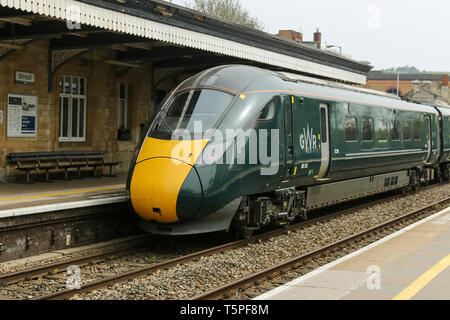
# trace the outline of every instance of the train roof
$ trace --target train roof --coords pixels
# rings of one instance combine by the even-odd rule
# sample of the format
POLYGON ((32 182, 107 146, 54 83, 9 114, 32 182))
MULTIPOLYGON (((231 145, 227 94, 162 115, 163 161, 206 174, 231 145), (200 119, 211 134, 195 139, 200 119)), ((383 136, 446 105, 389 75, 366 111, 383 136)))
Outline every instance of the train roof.
POLYGON ((442 102, 436 101, 438 102, 425 102, 424 104, 438 109, 442 114, 442 115, 449 116, 450 116, 450 105, 447 104, 442 102))
POLYGON ((432 106, 423 105, 407 102, 394 95, 382 92, 326 80, 313 78, 291 73, 284 72, 272 71, 252 66, 242 65, 222 65, 205 70, 184 81, 176 90, 176 91, 192 87, 214 87, 220 89, 226 90, 234 94, 264 92, 289 92, 306 96, 326 98, 330 100, 345 101, 352 103, 371 104, 389 108, 432 113, 438 113, 432 106))
POLYGON ((358 87, 337 82, 333 81, 315 78, 287 72, 272 72, 277 76, 281 78, 286 81, 299 82, 313 84, 332 88, 336 88, 346 90, 363 93, 366 93, 389 98, 400 100, 398 96, 388 93, 371 89, 358 87))

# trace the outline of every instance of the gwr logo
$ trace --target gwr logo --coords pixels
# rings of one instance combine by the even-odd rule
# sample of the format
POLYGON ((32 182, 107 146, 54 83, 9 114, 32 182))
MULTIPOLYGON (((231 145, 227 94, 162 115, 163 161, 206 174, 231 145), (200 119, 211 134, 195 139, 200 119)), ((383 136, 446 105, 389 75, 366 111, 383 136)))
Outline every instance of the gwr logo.
POLYGON ((307 127, 307 129, 303 128, 303 132, 300 136, 300 148, 307 153, 311 153, 314 151, 313 150, 317 149, 317 140, 315 134, 314 136, 313 128, 309 128, 309 124, 308 122, 307 127))

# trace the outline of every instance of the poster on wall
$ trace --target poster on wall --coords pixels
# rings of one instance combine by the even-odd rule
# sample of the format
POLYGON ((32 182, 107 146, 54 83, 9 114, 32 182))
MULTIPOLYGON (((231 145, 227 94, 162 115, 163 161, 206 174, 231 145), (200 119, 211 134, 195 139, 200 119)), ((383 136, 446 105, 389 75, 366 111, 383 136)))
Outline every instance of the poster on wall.
POLYGON ((37 106, 38 108, 37 100, 37 96, 16 94, 8 94, 7 123, 7 137, 37 137, 37 106))

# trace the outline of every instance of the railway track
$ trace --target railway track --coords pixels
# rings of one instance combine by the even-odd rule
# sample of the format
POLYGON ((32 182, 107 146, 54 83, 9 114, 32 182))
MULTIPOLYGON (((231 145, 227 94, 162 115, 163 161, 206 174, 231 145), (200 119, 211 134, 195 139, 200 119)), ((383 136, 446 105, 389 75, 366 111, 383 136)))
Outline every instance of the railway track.
POLYGON ((151 236, 145 235, 139 239, 135 239, 131 241, 127 241, 125 244, 117 246, 116 248, 108 248, 95 253, 81 256, 39 266, 5 274, 0 275, 0 284, 10 284, 29 279, 38 278, 46 275, 58 273, 66 270, 71 265, 83 266, 88 264, 117 258, 127 254, 131 254, 144 251, 151 236))
POLYGON ((253 286, 258 286, 263 281, 275 278, 285 273, 302 267, 310 260, 316 258, 322 258, 328 255, 336 253, 344 248, 354 244, 360 242, 373 234, 381 233, 385 230, 397 225, 405 223, 431 213, 429 212, 434 212, 433 207, 446 203, 450 203, 450 197, 436 202, 414 211, 408 213, 386 222, 378 225, 349 237, 322 247, 279 264, 268 268, 252 275, 245 277, 208 291, 193 298, 194 300, 228 299, 233 297, 233 293, 240 291, 244 291, 253 286))
MULTIPOLYGON (((280 228, 242 240, 230 242, 171 259, 168 259, 159 263, 153 263, 125 272, 84 283, 80 289, 66 289, 60 290, 47 294, 38 293, 28 298, 40 300, 51 299, 66 299, 71 297, 76 294, 80 294, 107 287, 114 284, 123 282, 140 277, 150 275, 174 266, 185 264, 191 261, 197 261, 201 258, 237 248, 243 247, 248 244, 260 242, 268 240, 278 235, 284 234, 316 224, 320 224, 324 222, 349 213, 366 208, 378 205, 401 197, 400 193, 393 195, 385 195, 376 201, 356 205, 348 202, 343 209, 336 212, 336 207, 332 207, 318 211, 322 216, 309 220, 297 223, 284 228, 280 228), (335 212, 329 213, 334 208, 335 212)), ((141 251, 144 251, 144 245, 140 245, 128 246, 117 248, 94 254, 38 267, 0 276, 0 284, 15 283, 64 272, 69 265, 84 266, 106 261, 111 264, 115 259, 141 251)))
POLYGON ((384 197, 374 202, 365 203, 351 206, 333 213, 324 215, 313 219, 297 223, 284 228, 279 228, 262 234, 256 235, 248 239, 244 239, 227 243, 179 257, 136 269, 103 279, 101 279, 86 283, 79 289, 67 289, 46 295, 36 297, 35 300, 54 300, 67 299, 76 294, 80 294, 89 292, 140 277, 150 275, 174 266, 181 265, 193 261, 197 261, 203 257, 238 248, 251 244, 268 240, 278 235, 284 234, 307 227, 311 225, 318 224, 352 212, 376 205, 401 197, 402 196, 397 194, 392 196, 384 197))

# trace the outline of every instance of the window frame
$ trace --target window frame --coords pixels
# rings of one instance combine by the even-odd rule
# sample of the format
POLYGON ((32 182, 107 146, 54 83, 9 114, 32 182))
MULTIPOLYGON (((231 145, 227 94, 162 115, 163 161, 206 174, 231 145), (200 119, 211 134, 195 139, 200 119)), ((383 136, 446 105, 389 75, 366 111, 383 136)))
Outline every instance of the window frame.
POLYGON ((72 75, 64 75, 60 75, 59 104, 59 125, 60 123, 58 139, 59 142, 86 142, 87 122, 87 77, 72 75), (77 99, 78 116, 77 123, 78 127, 77 131, 79 135, 78 137, 72 136, 73 132, 72 127, 73 120, 72 117, 73 99, 77 99), (63 112, 63 99, 68 98, 67 123, 67 130, 68 136, 63 138, 64 117, 63 112), (80 111, 81 101, 83 101, 83 120, 83 131, 81 136, 79 131, 80 121, 80 111), (74 79, 77 79, 77 88, 78 92, 74 94, 72 90, 73 88, 72 84, 74 79), (65 92, 66 78, 70 78, 70 84, 69 93, 65 92), (85 80, 84 81, 83 94, 81 94, 81 79, 85 80))
POLYGON ((359 130, 358 121, 357 117, 353 116, 348 116, 345 118, 344 127, 344 138, 345 142, 358 142, 359 140, 359 130), (352 127, 355 129, 356 135, 356 140, 347 140, 347 120, 349 120, 350 119, 354 119, 355 121, 355 127, 352 127))
POLYGON ((412 135, 413 141, 422 141, 422 136, 421 123, 422 121, 418 119, 416 119, 413 123, 413 137, 412 135), (416 124, 418 125, 417 128, 419 129, 418 133, 418 137, 417 139, 415 135, 416 131, 416 124))
POLYGON ((376 141, 381 142, 388 142, 389 138, 389 125, 387 120, 381 119, 377 119, 377 124, 376 137, 375 135, 376 141), (385 126, 386 134, 386 138, 384 139, 379 139, 377 136, 380 131, 380 123, 383 123, 385 126))
POLYGON ((391 141, 401 141, 401 133, 400 129, 401 125, 400 126, 400 121, 396 120, 392 120, 394 121, 391 121, 391 141), (397 134, 398 138, 396 139, 394 139, 394 133, 396 125, 397 122, 398 126, 398 129, 397 134))
POLYGON ((124 129, 129 129, 128 118, 128 114, 129 94, 129 84, 127 83, 122 83, 120 85, 119 83, 119 88, 118 109, 118 129, 121 129, 121 123, 125 123, 124 129), (121 96, 121 87, 124 86, 125 97, 123 99, 121 96), (121 104, 122 100, 124 103, 124 107, 121 114, 121 104), (123 121, 121 121, 122 119, 122 114, 123 116, 123 121))
POLYGON ((370 118, 362 118, 362 141, 365 142, 374 142, 375 140, 375 133, 374 135, 375 127, 373 118, 369 117, 370 118), (364 126, 365 120, 369 121, 372 123, 371 138, 372 139, 368 140, 364 139, 364 126))
POLYGON ((265 122, 270 121, 274 119, 277 111, 277 103, 275 97, 274 97, 268 101, 258 114, 257 118, 257 122, 265 122), (274 110, 272 114, 271 118, 259 119, 261 118, 259 118, 265 108, 267 108, 272 102, 273 104, 273 108, 274 110))
POLYGON ((412 137, 413 137, 411 134, 411 125, 410 121, 406 120, 407 121, 403 121, 402 128, 402 136, 404 141, 412 141, 412 137), (404 134, 405 132, 405 124, 408 124, 409 132, 409 137, 410 138, 406 139, 404 134))

